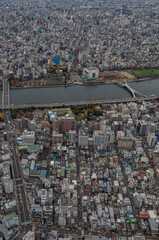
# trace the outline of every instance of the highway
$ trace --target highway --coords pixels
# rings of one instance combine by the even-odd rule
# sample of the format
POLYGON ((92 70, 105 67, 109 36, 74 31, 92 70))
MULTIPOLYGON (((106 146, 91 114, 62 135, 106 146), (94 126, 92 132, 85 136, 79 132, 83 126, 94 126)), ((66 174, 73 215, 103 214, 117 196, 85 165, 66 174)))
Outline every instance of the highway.
POLYGON ((29 212, 26 199, 26 195, 24 185, 23 179, 22 172, 18 155, 17 148, 16 140, 16 136, 13 130, 12 121, 10 114, 9 105, 10 107, 9 94, 9 85, 8 80, 4 80, 3 83, 3 92, 2 97, 3 97, 2 101, 3 105, 3 113, 5 120, 5 125, 7 134, 7 138, 9 145, 10 152, 11 158, 11 166, 14 183, 15 193, 16 199, 19 218, 20 224, 19 233, 18 231, 17 235, 12 239, 21 240, 24 235, 30 230, 32 230, 32 226, 30 220, 29 212))
MULTIPOLYGON (((144 101, 155 100, 159 99, 159 96, 151 96, 147 97, 139 97, 131 98, 133 97, 128 98, 106 99, 96 99, 80 101, 66 102, 57 102, 37 103, 33 103, 19 104, 15 104, 17 105, 11 104, 9 107, 8 105, 8 109, 15 109, 33 107, 37 108, 44 107, 52 107, 69 106, 87 105, 92 104, 107 104, 122 103, 133 102, 144 101)), ((0 108, 4 109, 5 108, 4 106, 0 106, 0 108)))

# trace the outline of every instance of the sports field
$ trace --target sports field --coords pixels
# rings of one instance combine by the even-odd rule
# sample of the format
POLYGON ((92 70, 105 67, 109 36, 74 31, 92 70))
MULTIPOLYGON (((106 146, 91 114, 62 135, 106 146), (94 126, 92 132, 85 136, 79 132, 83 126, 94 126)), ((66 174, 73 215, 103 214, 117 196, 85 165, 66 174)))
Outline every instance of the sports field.
POLYGON ((52 110, 53 113, 57 113, 59 116, 59 113, 64 113, 62 114, 66 113, 72 115, 73 114, 71 109, 69 108, 55 108, 57 109, 52 109, 52 110))
POLYGON ((103 80, 107 80, 108 79, 109 80, 122 79, 123 77, 121 73, 115 73, 111 74, 103 74, 100 76, 103 80))
POLYGON ((137 77, 139 78, 152 77, 152 78, 157 77, 159 76, 159 69, 142 69, 144 70, 139 70, 133 71, 133 74, 137 77))

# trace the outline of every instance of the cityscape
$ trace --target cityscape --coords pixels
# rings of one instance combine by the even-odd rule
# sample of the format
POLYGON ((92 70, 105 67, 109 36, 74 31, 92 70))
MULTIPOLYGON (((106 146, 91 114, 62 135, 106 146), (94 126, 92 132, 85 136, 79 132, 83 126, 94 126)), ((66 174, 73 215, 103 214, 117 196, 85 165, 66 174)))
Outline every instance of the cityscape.
POLYGON ((159 8, 158 1, 106 1, 100 0, 88 1, 84 0, 76 1, 65 1, 61 0, 57 1, 41 0, 21 1, 1 0, 0 17, 0 74, 9 76, 13 87, 47 86, 58 85, 83 84, 96 84, 100 83, 121 81, 124 79, 131 82, 134 78, 151 77, 159 76, 159 62, 158 58, 159 52, 159 46, 158 42, 159 32, 158 28, 159 8), (146 71, 135 71, 145 69, 149 69, 146 71))
POLYGON ((155 0, 149 1, 111 0, 73 0, 26 0, 0 0, 0 156, 0 240, 155 240, 159 239, 159 91, 159 2, 155 0))

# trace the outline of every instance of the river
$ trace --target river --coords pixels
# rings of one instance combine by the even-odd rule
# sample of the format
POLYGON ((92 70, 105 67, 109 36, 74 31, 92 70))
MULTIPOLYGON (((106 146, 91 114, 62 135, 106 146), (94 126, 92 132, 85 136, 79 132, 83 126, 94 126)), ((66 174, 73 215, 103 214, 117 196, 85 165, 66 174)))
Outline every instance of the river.
MULTIPOLYGON (((37 88, 15 89, 11 89, 10 93, 11 97, 11 103, 14 104, 39 103, 38 102, 42 103, 51 102, 58 102, 79 101, 94 99, 101 99, 106 98, 104 99, 115 98, 122 98, 131 97, 131 94, 124 88, 120 87, 115 84, 104 84, 106 85, 101 85, 87 86, 77 85, 66 87, 59 87, 41 88, 37 88)), ((149 80, 129 83, 130 86, 140 92, 146 95, 153 95, 151 94, 159 95, 159 79, 152 79, 154 80, 149 80)), ((0 92, 0 102, 1 100, 2 92, 0 92)))

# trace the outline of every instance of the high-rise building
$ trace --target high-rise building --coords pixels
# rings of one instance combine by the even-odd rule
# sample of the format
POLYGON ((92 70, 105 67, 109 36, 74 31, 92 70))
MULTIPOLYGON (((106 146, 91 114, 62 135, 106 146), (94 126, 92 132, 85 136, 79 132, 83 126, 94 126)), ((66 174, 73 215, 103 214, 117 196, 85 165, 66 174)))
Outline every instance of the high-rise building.
POLYGON ((132 147, 133 142, 133 138, 131 137, 122 137, 124 138, 120 138, 118 141, 118 147, 121 148, 131 149, 132 147))
POLYGON ((84 133, 86 132, 80 131, 79 130, 79 135, 78 139, 79 143, 79 146, 88 146, 88 142, 89 136, 84 133))
POLYGON ((138 125, 137 130, 140 136, 145 136, 147 132, 147 122, 143 121, 140 121, 138 125))
POLYGON ((41 192, 41 205, 44 206, 48 204, 48 193, 46 189, 42 189, 41 192))
POLYGON ((102 131, 106 131, 106 120, 102 120, 100 123, 100 130, 102 131))
POLYGON ((53 199, 53 190, 54 189, 50 188, 48 194, 48 204, 51 205, 52 205, 53 199))
POLYGON ((53 131, 52 138, 52 144, 54 145, 59 144, 57 143, 63 144, 63 134, 56 132, 58 131, 53 131))
POLYGON ((31 120, 30 122, 29 120, 28 127, 30 131, 35 131, 36 129, 36 121, 35 120, 31 120))
POLYGON ((120 140, 118 139, 125 137, 125 132, 123 131, 117 131, 116 138, 116 140, 120 140))
POLYGON ((134 203, 136 208, 141 208, 143 200, 142 196, 140 196, 142 195, 138 193, 134 193, 133 198, 134 196, 134 203))
POLYGON ((150 147, 156 146, 155 145, 156 141, 156 137, 154 133, 150 133, 149 131, 147 138, 147 142, 150 147))
POLYGON ((64 116, 66 117, 62 117, 61 120, 61 131, 62 133, 66 133, 70 131, 68 130, 72 130, 74 126, 75 122, 75 117, 73 116, 64 116))
POLYGON ((113 188, 115 193, 117 193, 119 188, 119 183, 116 179, 114 182, 113 188))
POLYGON ((95 145, 107 144, 109 140, 109 135, 107 134, 103 131, 101 131, 95 130, 93 134, 94 144, 95 145))
POLYGON ((25 130, 21 136, 22 141, 22 145, 33 145, 35 141, 35 132, 33 131, 29 131, 25 130))
POLYGON ((115 139, 115 135, 114 131, 111 131, 110 134, 110 141, 109 142, 113 144, 115 139))
POLYGON ((10 175, 10 162, 9 161, 5 161, 4 163, 3 161, 3 171, 4 175, 10 175))
POLYGON ((159 150, 155 149, 157 150, 154 150, 153 155, 153 162, 154 164, 159 163, 159 150))
POLYGON ((148 125, 147 131, 151 133, 155 133, 157 127, 155 123, 153 122, 149 122, 148 125))
POLYGON ((53 118, 52 121, 52 131, 56 131, 61 132, 61 121, 57 118, 53 118))
POLYGON ((76 139, 76 131, 74 130, 69 130, 69 140, 71 143, 75 143, 76 139))
POLYGON ((4 175, 3 180, 4 185, 5 193, 10 194, 8 193, 13 193, 13 180, 9 178, 11 177, 9 176, 5 176, 4 175))
POLYGON ((14 122, 16 129, 19 129, 17 130, 22 131, 23 127, 22 126, 22 119, 21 118, 19 119, 15 119, 14 122))
POLYGON ((28 118, 24 118, 23 116, 22 121, 22 125, 23 129, 28 129, 28 124, 30 119, 28 118))

